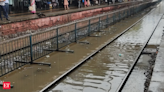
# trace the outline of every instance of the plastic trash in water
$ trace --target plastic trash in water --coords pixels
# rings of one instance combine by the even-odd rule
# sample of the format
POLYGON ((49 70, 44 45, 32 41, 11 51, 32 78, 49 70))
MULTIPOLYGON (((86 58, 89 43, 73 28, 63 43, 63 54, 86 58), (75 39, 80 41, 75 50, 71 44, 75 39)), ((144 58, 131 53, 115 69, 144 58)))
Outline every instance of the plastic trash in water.
POLYGON ((121 57, 123 55, 121 54, 117 54, 121 57))
POLYGON ((0 80, 0 84, 3 84, 3 81, 0 80))
POLYGON ((67 47, 67 51, 70 51, 69 47, 68 49, 67 47))
POLYGON ((48 55, 45 57, 49 58, 51 56, 48 55))

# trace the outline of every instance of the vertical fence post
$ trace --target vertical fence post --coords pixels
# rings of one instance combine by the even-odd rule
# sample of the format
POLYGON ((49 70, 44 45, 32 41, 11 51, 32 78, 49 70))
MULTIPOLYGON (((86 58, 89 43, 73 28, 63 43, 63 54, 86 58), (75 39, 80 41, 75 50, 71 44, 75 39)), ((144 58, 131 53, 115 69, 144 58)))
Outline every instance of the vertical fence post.
POLYGON ((115 12, 113 15, 113 23, 114 25, 115 17, 115 12))
POLYGON ((106 29, 108 26, 108 22, 109 24, 108 20, 109 21, 108 15, 107 13, 106 24, 106 29))
POLYGON ((100 17, 99 18, 99 27, 98 25, 99 28, 98 28, 100 32, 100 17))
POLYGON ((126 17, 128 18, 128 8, 127 11, 126 17))
POLYGON ((132 14, 131 12, 131 16, 133 13, 133 6, 131 9, 132 14))
POLYGON ((133 15, 134 13, 134 5, 133 7, 133 15))
POLYGON ((90 36, 90 20, 89 18, 89 22, 88 31, 88 36, 90 36))
POLYGON ((129 10, 129 17, 131 14, 131 7, 129 10))
POLYGON ((124 17, 123 18, 127 17, 126 16, 126 11, 124 9, 124 17))
POLYGON ((125 11, 123 11, 122 19, 124 19, 125 15, 125 11))
MULTIPOLYGON (((1 65, 1 72, 0 76, 4 75, 3 74, 3 70, 1 65)), ((0 60, 2 63, 1 56, 1 51, 0 54, 0 60)))
POLYGON ((31 62, 30 62, 32 65, 33 61, 33 55, 32 42, 32 35, 29 36, 30 44, 30 50, 31 62))
POLYGON ((75 42, 77 42, 77 36, 76 38, 77 34, 77 23, 75 23, 75 42))
POLYGON ((130 7, 130 17, 132 13, 132 9, 130 7))
POLYGON ((129 16, 130 10, 129 12, 130 9, 128 7, 128 18, 129 16))
POLYGON ((121 17, 120 12, 119 10, 119 12, 119 22, 121 18, 120 15, 121 17))
POLYGON ((132 16, 133 14, 133 6, 132 8, 132 16))
POLYGON ((57 51, 59 51, 59 47, 58 40, 58 28, 56 29, 57 39, 56 37, 57 41, 57 51))

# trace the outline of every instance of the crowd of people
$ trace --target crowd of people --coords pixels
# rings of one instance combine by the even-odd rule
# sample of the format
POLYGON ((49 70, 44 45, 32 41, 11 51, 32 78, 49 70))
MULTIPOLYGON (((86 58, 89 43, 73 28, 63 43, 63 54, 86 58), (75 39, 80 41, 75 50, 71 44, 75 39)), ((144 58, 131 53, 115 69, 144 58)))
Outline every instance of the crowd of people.
POLYGON ((8 12, 9 14, 9 1, 7 0, 0 0, 0 17, 2 21, 3 19, 3 18, 1 14, 1 10, 2 11, 4 16, 6 19, 7 20, 9 21, 8 12))
MULTIPOLYGON (((101 3, 105 3, 112 4, 113 3, 114 5, 115 1, 120 2, 122 2, 122 0, 77 0, 78 8, 80 8, 84 6, 85 7, 92 6, 97 4, 97 5, 101 3)), ((70 0, 64 0, 64 5, 69 6, 70 2, 69 4, 70 0)), ((65 9, 66 9, 66 8, 65 7, 65 9)), ((68 9, 69 9, 69 8, 68 7, 68 9)))
MULTIPOLYGON (((53 8, 59 7, 60 4, 64 5, 65 10, 69 9, 69 7, 72 3, 72 2, 80 8, 84 6, 85 7, 86 7, 98 4, 102 3, 106 3, 110 4, 111 3, 115 3, 115 1, 119 1, 117 0, 60 0, 60 2, 57 0, 47 0, 47 3, 46 4, 48 4, 48 7, 50 3, 52 5, 52 9, 53 8)), ((42 5, 38 2, 41 2, 41 0, 36 0, 36 4, 37 8, 40 8, 41 6, 42 5)), ((47 5, 43 5, 45 6, 47 5)), ((119 0, 120 1, 122 0, 119 0)))

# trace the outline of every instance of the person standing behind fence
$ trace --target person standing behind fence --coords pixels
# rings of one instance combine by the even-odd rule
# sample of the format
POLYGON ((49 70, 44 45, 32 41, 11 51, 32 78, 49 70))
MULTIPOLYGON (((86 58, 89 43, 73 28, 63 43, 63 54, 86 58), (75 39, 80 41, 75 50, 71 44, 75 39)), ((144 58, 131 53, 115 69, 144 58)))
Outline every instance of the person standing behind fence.
POLYGON ((87 6, 90 6, 90 0, 87 0, 87 6))
POLYGON ((54 1, 56 2, 58 9, 59 7, 59 1, 58 0, 54 1))
POLYGON ((5 0, 5 5, 7 14, 9 14, 9 0, 5 0))
POLYGON ((85 8, 87 5, 87 1, 85 0, 84 1, 85 8))
POLYGON ((82 0, 82 4, 85 6, 84 2, 86 1, 82 0))
POLYGON ((115 4, 115 0, 112 0, 113 4, 115 4))
POLYGON ((70 8, 70 0, 66 0, 68 1, 68 5, 70 8))
POLYGON ((93 0, 90 0, 90 3, 92 7, 93 5, 93 0))
MULTIPOLYGON (((4 1, 0 1, 0 7, 3 12, 4 15, 7 21, 8 20, 9 22, 8 15, 8 14, 6 10, 5 4, 5 0, 4 1)), ((2 19, 1 12, 0 13, 0 17, 2 21, 2 19)))
POLYGON ((65 10, 68 9, 69 9, 68 4, 68 0, 64 0, 64 6, 65 10))
POLYGON ((32 14, 36 13, 36 9, 35 0, 30 0, 31 2, 31 13, 34 13, 32 14))
POLYGON ((52 0, 52 5, 54 9, 56 6, 59 8, 59 4, 58 0, 52 0))
POLYGON ((81 0, 78 0, 78 8, 81 8, 81 0))

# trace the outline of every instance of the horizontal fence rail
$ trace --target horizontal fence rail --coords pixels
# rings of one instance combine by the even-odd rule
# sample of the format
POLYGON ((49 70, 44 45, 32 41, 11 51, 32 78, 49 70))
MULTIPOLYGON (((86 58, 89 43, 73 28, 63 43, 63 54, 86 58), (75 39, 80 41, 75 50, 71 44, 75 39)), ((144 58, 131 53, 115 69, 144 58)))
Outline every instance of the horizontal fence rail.
POLYGON ((138 12, 156 3, 145 2, 147 3, 138 4, 138 6, 135 2, 134 5, 127 8, 124 8, 120 10, 115 10, 117 11, 102 14, 98 16, 96 16, 73 22, 63 25, 58 26, 50 29, 46 31, 32 34, 21 37, 0 43, 0 77, 1 77, 6 74, 27 64, 36 64, 49 65, 51 64, 45 63, 37 63, 33 61, 37 59, 53 52, 54 51, 62 51, 60 49, 70 44, 70 43, 77 42, 82 39, 89 36, 93 36, 92 34, 95 32, 101 32, 101 29, 105 28, 112 24, 113 24, 138 12))

